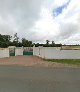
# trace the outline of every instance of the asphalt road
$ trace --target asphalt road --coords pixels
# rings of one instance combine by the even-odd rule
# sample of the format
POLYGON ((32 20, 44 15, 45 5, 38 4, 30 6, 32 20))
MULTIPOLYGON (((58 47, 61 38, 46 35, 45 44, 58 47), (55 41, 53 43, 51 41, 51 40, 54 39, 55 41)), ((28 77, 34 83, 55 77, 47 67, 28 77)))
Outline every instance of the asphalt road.
POLYGON ((78 69, 70 68, 49 68, 27 67, 11 66, 0 66, 0 92, 80 92, 80 69, 76 68, 78 69))

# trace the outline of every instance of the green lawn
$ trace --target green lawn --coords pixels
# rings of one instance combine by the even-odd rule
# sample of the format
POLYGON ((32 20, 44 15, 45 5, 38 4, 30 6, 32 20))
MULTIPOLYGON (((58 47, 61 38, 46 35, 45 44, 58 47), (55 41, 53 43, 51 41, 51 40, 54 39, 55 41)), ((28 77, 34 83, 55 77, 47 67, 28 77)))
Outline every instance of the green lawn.
POLYGON ((47 60, 50 62, 54 62, 66 64, 71 64, 80 65, 80 59, 75 60, 77 59, 73 60, 75 59, 54 59, 52 60, 47 60))

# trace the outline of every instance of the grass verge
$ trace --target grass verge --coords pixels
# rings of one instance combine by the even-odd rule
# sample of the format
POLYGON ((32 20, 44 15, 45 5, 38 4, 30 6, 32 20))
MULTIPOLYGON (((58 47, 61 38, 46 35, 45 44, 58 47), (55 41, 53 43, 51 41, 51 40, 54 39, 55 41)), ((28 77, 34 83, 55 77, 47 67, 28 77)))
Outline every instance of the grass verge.
POLYGON ((46 60, 50 62, 55 62, 59 63, 68 64, 80 65, 80 59, 55 59, 51 60, 46 60))

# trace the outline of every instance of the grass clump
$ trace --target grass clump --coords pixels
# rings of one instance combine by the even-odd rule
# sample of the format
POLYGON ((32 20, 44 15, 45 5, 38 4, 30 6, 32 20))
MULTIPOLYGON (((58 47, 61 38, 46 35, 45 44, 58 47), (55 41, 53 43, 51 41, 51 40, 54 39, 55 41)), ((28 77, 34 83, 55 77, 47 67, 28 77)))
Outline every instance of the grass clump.
POLYGON ((50 62, 55 62, 59 63, 68 64, 80 65, 80 59, 55 59, 51 60, 47 60, 50 62))

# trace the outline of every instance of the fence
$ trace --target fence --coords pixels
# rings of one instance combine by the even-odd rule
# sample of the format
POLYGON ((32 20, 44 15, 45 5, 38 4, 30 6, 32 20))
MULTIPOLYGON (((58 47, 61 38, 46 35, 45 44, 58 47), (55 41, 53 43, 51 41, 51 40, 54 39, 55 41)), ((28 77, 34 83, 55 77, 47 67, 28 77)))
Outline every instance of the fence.
POLYGON ((80 50, 61 50, 61 48, 59 47, 33 47, 33 55, 38 56, 42 58, 49 59, 80 59, 80 50))
POLYGON ((9 49, 7 48, 0 48, 0 58, 9 57, 9 49))
POLYGON ((33 55, 33 47, 15 47, 11 46, 13 47, 9 47, 10 55, 11 56, 26 55, 33 55))
POLYGON ((10 46, 7 48, 0 48, 0 58, 2 58, 12 56, 25 55, 33 55, 33 47, 20 47, 10 46))
POLYGON ((20 49, 19 47, 15 49, 15 56, 22 55, 23 55, 23 48, 21 47, 20 49))
POLYGON ((33 55, 33 47, 24 47, 23 50, 23 55, 33 55))

